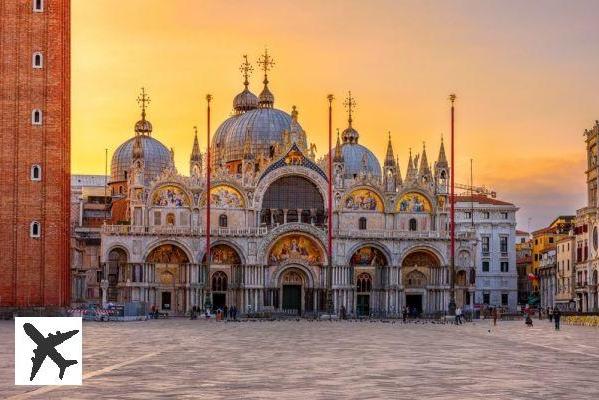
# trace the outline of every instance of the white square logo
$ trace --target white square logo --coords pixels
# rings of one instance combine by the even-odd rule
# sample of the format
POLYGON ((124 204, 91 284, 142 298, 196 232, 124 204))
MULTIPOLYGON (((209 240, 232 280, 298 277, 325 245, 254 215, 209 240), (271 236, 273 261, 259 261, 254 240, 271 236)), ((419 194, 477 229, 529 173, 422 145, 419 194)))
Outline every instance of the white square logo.
POLYGON ((82 385, 82 317, 15 317, 15 385, 82 385))

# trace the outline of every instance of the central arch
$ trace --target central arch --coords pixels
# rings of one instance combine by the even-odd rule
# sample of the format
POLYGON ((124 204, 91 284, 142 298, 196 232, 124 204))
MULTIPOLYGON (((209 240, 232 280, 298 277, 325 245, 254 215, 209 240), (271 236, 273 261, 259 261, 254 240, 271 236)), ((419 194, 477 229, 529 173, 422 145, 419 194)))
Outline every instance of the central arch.
POLYGON ((441 311, 446 307, 441 303, 445 300, 441 292, 429 290, 429 286, 439 286, 445 284, 446 278, 440 268, 441 264, 439 258, 433 253, 425 249, 415 249, 407 254, 403 259, 401 266, 402 281, 404 288, 405 299, 404 303, 411 316, 418 316, 425 312, 441 311))
POLYGON ((305 310, 305 298, 309 280, 307 275, 302 269, 290 264, 280 275, 279 282, 281 305, 281 309, 284 313, 292 315, 302 315, 305 310))
POLYGON ((262 201, 260 219, 261 223, 267 226, 274 226, 283 224, 296 222, 309 223, 317 225, 322 225, 325 221, 325 205, 324 198, 316 184, 306 177, 298 175, 285 175, 275 180, 269 185, 264 194, 262 201))
POLYGON ((172 243, 163 243, 152 248, 145 258, 145 262, 153 265, 154 282, 156 286, 154 293, 154 305, 164 312, 184 313, 186 308, 186 300, 184 294, 184 290, 180 287, 187 283, 183 277, 184 265, 190 263, 190 257, 184 249, 176 244, 172 243))

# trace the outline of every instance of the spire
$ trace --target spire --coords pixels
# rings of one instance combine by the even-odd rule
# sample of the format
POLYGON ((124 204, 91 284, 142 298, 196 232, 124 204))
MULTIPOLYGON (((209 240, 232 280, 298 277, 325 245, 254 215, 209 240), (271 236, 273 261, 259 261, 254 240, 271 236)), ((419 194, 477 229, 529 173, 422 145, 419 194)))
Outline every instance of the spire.
POLYGON ((248 126, 246 133, 244 141, 243 150, 243 159, 249 159, 247 160, 255 158, 252 152, 252 136, 250 130, 248 126))
POLYGON ((143 159, 144 155, 143 147, 143 143, 139 134, 138 133, 135 137, 133 144, 132 153, 132 157, 133 161, 143 159))
POLYGON ((415 166, 413 162, 411 147, 409 150, 409 157, 406 175, 406 182, 410 182, 416 180, 417 176, 417 172, 415 166))
POLYGON ((258 62, 257 62, 260 68, 264 73, 264 78, 263 82, 264 86, 263 90, 259 96, 259 103, 260 107, 265 108, 272 108, 274 104, 274 95, 270 91, 268 87, 268 83, 269 83, 267 74, 272 68, 275 64, 274 61, 268 53, 268 49, 266 47, 264 54, 259 58, 258 62))
POLYGON ((389 130, 388 135, 388 142, 385 160, 384 165, 387 166, 396 166, 395 161, 391 140, 391 134, 389 130))
POLYGON ((334 157, 333 161, 337 163, 341 163, 344 161, 343 156, 340 139, 339 130, 338 128, 337 130, 337 139, 336 144, 334 157))
POLYGON ((446 156, 444 146, 443 137, 441 137, 441 143, 438 157, 436 166, 441 167, 446 167, 448 166, 448 162, 446 156))
POLYGON ((193 127, 194 131, 194 139, 192 151, 190 159, 190 161, 199 161, 201 160, 201 156, 197 132, 197 127, 195 126, 193 127))
POLYGON ((138 96, 137 101, 140 106, 142 111, 141 115, 141 119, 135 125, 135 129, 136 135, 149 135, 152 131, 152 124, 146 120, 146 106, 150 104, 150 98, 147 94, 143 86, 141 89, 141 94, 138 96))
POLYGON ((422 155, 420 161, 419 172, 419 176, 423 177, 424 176, 430 176, 431 174, 430 167, 428 163, 426 151, 426 146, 424 141, 423 144, 423 150, 422 155))

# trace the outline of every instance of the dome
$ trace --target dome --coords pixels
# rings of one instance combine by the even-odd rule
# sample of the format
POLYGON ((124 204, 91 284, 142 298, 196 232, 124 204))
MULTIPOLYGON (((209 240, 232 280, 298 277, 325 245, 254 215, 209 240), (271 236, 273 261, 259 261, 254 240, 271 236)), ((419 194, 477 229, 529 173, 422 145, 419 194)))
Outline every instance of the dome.
POLYGON ((214 134, 211 141, 211 146, 212 154, 211 165, 214 166, 219 164, 224 150, 226 136, 232 126, 240 116, 240 114, 237 114, 230 117, 223 122, 217 129, 214 134))
MULTIPOLYGON (((170 165, 171 161, 171 153, 162 143, 150 136, 144 135, 139 135, 142 141, 144 162, 145 178, 145 183, 149 183, 152 179, 161 173, 164 169, 170 165)), ((126 181, 128 178, 128 172, 131 166, 133 154, 132 154, 135 137, 132 137, 117 148, 113 154, 111 164, 111 175, 110 182, 126 181)))
POLYGON ((381 169, 379 162, 375 155, 367 148, 357 143, 347 142, 341 145, 341 149, 343 157, 345 170, 345 178, 354 178, 354 175, 358 176, 362 169, 363 157, 366 156, 366 166, 368 171, 375 177, 379 178, 382 176, 381 169))
MULTIPOLYGON (((223 138, 224 140, 223 152, 221 160, 226 163, 232 161, 242 159, 244 144, 249 133, 252 146, 252 152, 256 157, 260 154, 269 156, 272 143, 275 142, 282 144, 284 130, 291 131, 292 117, 284 111, 272 108, 259 108, 248 111, 236 117, 232 125, 227 125, 227 132, 223 138)), ((302 148, 307 146, 304 135, 298 145, 302 148)), ((230 120, 227 120, 218 128, 220 129, 230 120)))
POLYGON ((358 131, 353 128, 352 126, 347 127, 342 133, 342 138, 344 143, 357 143, 358 141, 359 135, 358 131))
POLYGON ((244 90, 240 93, 236 95, 233 101, 233 107, 235 111, 239 113, 250 110, 258 108, 259 101, 257 96, 250 92, 246 86, 244 90))

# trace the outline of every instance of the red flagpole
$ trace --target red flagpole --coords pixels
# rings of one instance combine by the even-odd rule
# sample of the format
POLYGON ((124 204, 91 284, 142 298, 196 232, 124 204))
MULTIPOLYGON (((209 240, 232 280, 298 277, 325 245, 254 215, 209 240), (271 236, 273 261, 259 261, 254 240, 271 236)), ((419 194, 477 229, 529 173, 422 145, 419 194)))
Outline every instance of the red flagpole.
POLYGON ((210 194, 211 186, 211 153, 210 146, 211 142, 210 133, 210 103, 213 97, 209 94, 206 95, 207 105, 207 158, 206 162, 207 166, 206 187, 206 255, 207 275, 209 272, 211 257, 210 251, 211 231, 211 217, 210 213, 211 198, 210 194))
POLYGON ((329 315, 332 315, 332 274, 333 256, 332 252, 333 232, 333 208, 332 193, 333 171, 332 162, 333 158, 332 137, 332 102, 334 97, 331 93, 327 97, 329 103, 328 116, 328 196, 328 263, 327 288, 327 306, 329 315))
POLYGON ((455 189, 454 180, 455 174, 454 135, 454 103, 456 98, 456 94, 451 94, 449 98, 451 102, 451 169, 450 182, 451 186, 450 193, 451 200, 450 205, 450 246, 451 251, 450 256, 450 301, 448 306, 450 315, 454 315, 456 307, 455 300, 455 231, 455 189))

